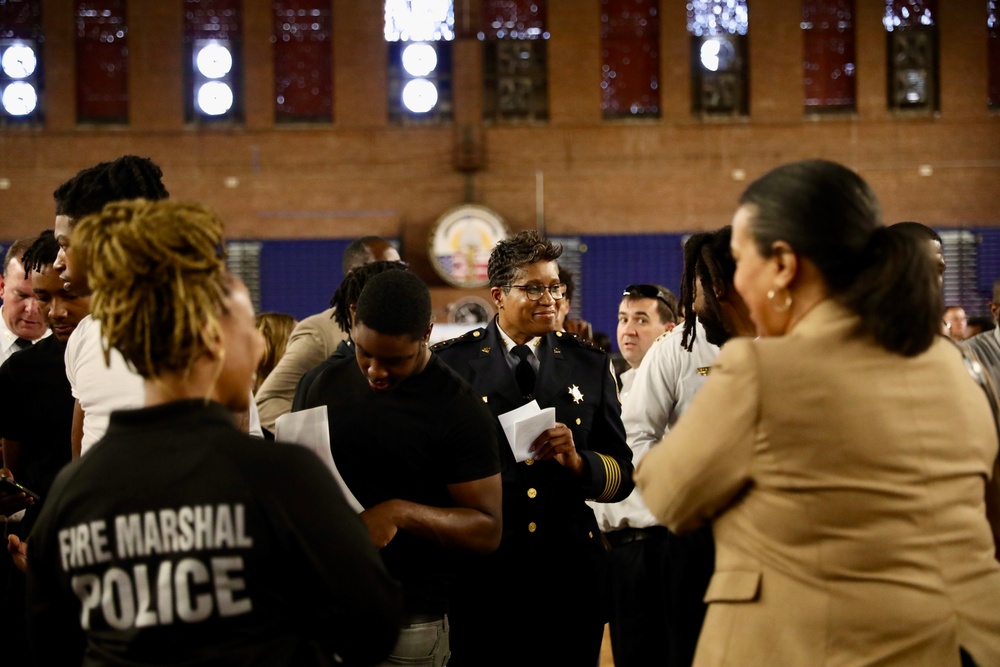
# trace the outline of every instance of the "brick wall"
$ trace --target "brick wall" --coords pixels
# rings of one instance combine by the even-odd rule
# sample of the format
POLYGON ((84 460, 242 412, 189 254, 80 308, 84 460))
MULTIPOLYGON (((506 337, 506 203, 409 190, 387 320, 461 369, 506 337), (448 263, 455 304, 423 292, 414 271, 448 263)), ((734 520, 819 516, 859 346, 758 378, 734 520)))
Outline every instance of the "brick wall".
POLYGON ((534 226, 542 176, 545 226, 551 234, 652 233, 714 228, 728 223, 746 181, 733 178, 741 169, 749 181, 781 162, 808 157, 830 158, 857 168, 879 193, 887 221, 914 219, 936 226, 1000 224, 1000 117, 987 112, 985 2, 940 2, 941 113, 932 117, 897 116, 886 111, 886 43, 879 1, 859 0, 857 14, 858 114, 833 118, 806 117, 802 111, 800 2, 752 2, 750 9, 751 114, 748 119, 701 121, 690 116, 689 48, 683 2, 661 1, 661 120, 603 122, 600 109, 599 0, 549 0, 550 122, 486 127, 481 122, 479 42, 465 35, 455 44, 456 124, 442 127, 393 127, 386 124, 386 50, 382 35, 382 3, 378 0, 333 0, 334 124, 328 127, 274 127, 270 2, 244 0, 245 126, 238 128, 184 126, 181 61, 183 52, 181 0, 129 1, 131 124, 121 128, 77 127, 75 121, 73 1, 44 0, 47 125, 42 129, 0 128, 0 177, 10 182, 0 193, 0 240, 36 232, 52 223, 51 190, 82 167, 129 152, 149 156, 163 167, 168 188, 174 197, 200 200, 220 210, 233 238, 342 238, 373 234, 401 237, 406 257, 422 277, 439 286, 426 258, 427 234, 438 215, 467 198, 497 210, 515 230, 534 226), (463 133, 482 143, 483 168, 470 176, 452 166, 463 133), (930 177, 918 174, 921 164, 933 167, 930 177))

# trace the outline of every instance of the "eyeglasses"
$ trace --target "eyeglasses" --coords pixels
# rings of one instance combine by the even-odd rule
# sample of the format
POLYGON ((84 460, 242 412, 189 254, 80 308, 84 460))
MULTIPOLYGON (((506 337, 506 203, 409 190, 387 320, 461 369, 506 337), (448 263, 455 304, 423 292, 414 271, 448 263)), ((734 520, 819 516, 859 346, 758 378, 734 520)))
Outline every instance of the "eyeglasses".
POLYGON ((554 300, 564 299, 566 286, 563 282, 548 286, 538 285, 507 285, 501 286, 507 289, 516 288, 522 290, 530 301, 539 301, 547 290, 554 300))
POLYGON ((674 315, 674 306, 667 294, 656 286, 651 284, 631 284, 624 289, 623 296, 634 297, 637 295, 642 298, 657 299, 667 306, 669 312, 674 315))

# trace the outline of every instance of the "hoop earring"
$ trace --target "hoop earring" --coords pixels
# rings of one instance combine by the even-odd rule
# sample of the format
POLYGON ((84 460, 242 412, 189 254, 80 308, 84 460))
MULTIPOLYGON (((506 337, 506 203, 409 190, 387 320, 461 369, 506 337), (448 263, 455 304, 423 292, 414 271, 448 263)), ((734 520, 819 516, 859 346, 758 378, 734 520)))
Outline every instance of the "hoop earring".
POLYGON ((767 298, 775 312, 780 313, 788 311, 792 305, 793 301, 791 294, 786 288, 778 288, 785 290, 786 296, 783 304, 780 306, 774 303, 775 295, 776 297, 776 290, 772 289, 767 292, 767 298))

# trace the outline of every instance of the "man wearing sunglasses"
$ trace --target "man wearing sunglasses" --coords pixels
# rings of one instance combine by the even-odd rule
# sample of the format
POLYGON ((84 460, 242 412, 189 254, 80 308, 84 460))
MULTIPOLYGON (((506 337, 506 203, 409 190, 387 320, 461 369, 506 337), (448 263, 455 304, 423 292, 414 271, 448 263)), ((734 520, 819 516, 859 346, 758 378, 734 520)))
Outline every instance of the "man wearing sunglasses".
POLYGON ((500 314, 487 326, 433 347, 436 354, 472 385, 495 418, 501 459, 503 491, 503 533, 499 549, 469 568, 469 575, 455 601, 451 640, 455 666, 594 666, 598 661, 605 620, 604 587, 608 561, 595 518, 585 500, 611 504, 627 497, 633 489, 631 456, 620 417, 617 384, 606 353, 571 334, 556 330, 557 304, 565 295, 556 261, 563 249, 530 230, 499 242, 492 251, 488 266, 491 294, 500 314), (498 417, 535 399, 541 408, 555 408, 555 426, 542 432, 532 444, 531 458, 517 463, 498 417))

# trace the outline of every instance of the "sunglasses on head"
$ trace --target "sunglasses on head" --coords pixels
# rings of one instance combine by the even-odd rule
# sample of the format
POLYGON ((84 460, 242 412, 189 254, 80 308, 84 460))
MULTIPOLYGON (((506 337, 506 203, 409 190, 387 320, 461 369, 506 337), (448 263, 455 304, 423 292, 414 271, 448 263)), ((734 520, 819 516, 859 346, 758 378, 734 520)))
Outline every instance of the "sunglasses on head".
POLYGON ((673 314, 673 306, 666 293, 654 285, 650 284, 633 284, 626 287, 623 292, 623 296, 634 297, 638 296, 642 298, 657 299, 667 306, 668 310, 673 314))

